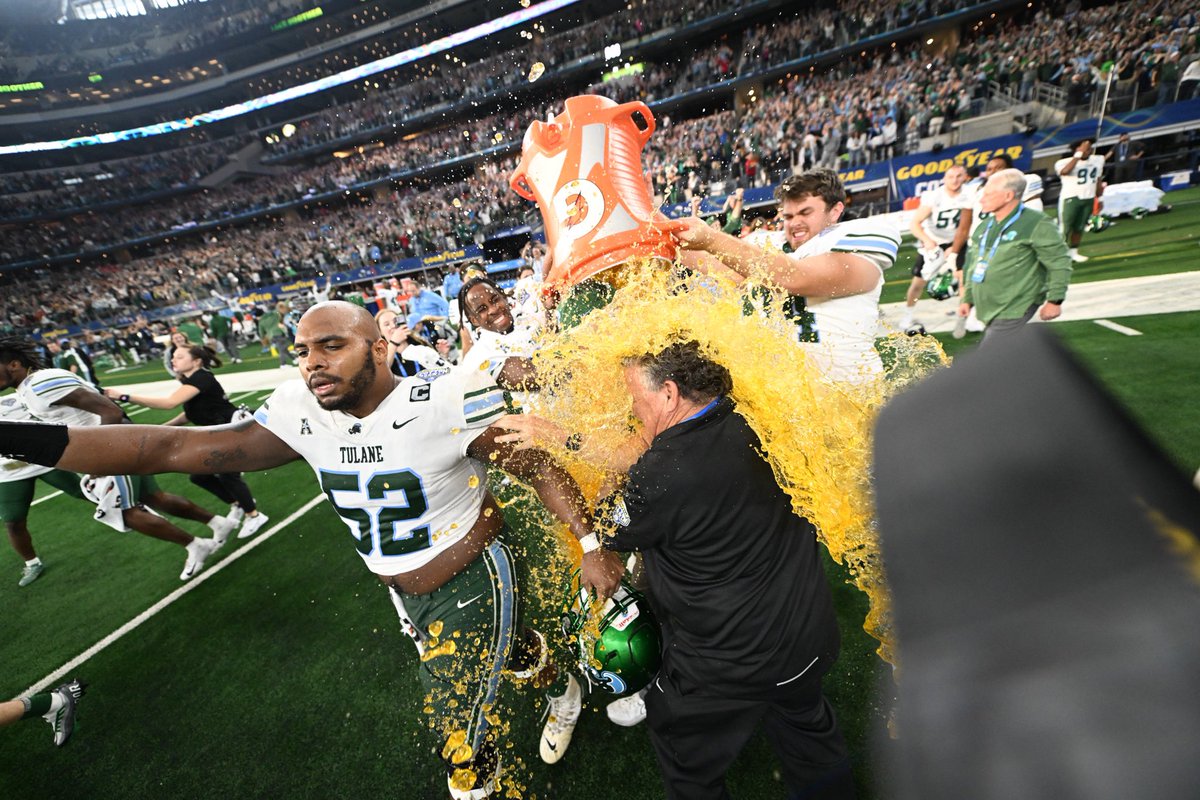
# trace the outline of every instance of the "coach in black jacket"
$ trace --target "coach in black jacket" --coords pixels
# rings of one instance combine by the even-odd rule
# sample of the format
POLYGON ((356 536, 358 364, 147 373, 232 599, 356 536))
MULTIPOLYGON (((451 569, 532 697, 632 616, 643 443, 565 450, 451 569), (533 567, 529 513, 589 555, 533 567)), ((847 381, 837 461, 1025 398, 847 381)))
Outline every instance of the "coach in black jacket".
POLYGON ((724 773, 761 722, 782 763, 786 783, 795 797, 854 797, 847 752, 830 705, 821 692, 821 678, 838 656, 839 632, 812 525, 796 515, 759 450, 760 442, 728 397, 733 384, 727 369, 703 357, 694 341, 626 362, 625 380, 633 399, 633 411, 651 445, 630 471, 628 484, 610 505, 617 529, 608 546, 615 550, 642 550, 650 598, 663 628, 663 666, 645 698, 648 725, 669 798, 725 798, 724 773))

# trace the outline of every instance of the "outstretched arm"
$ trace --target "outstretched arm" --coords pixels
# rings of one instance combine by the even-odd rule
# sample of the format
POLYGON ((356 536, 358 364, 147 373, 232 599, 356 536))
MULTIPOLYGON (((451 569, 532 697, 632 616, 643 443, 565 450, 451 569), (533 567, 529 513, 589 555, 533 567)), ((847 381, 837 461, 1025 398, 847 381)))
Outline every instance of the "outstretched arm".
POLYGON ((173 409, 194 398, 200 393, 197 387, 190 385, 182 385, 169 395, 163 396, 135 395, 124 393, 118 389, 108 388, 104 390, 106 397, 113 400, 121 400, 150 408, 165 410, 173 409))
POLYGON ((105 475, 165 473, 211 474, 266 469, 296 460, 300 456, 280 439, 256 422, 249 420, 224 426, 192 428, 134 425, 82 427, 11 422, 0 423, 0 453, 25 461, 74 471, 105 475))
MULTIPOLYGON (((518 451, 512 445, 498 442, 497 438, 502 432, 495 428, 488 428, 475 439, 468 448, 468 455, 486 464, 492 463, 510 473, 532 487, 546 507, 567 525, 577 540, 584 540, 593 534, 585 500, 573 478, 556 461, 543 451, 537 450, 518 451)), ((581 566, 581 585, 593 590, 603 597, 610 597, 617 587, 624 568, 618 555, 609 551, 598 549, 583 554, 581 566)))
POLYGON ((729 268, 742 276, 750 277, 756 265, 765 270, 774 282, 791 294, 809 297, 842 297, 862 293, 873 289, 879 278, 878 269, 866 259, 851 253, 832 251, 805 258, 798 259, 779 252, 771 253, 749 242, 715 230, 694 218, 684 217, 680 221, 684 226, 677 236, 683 249, 705 251, 715 256, 729 268))

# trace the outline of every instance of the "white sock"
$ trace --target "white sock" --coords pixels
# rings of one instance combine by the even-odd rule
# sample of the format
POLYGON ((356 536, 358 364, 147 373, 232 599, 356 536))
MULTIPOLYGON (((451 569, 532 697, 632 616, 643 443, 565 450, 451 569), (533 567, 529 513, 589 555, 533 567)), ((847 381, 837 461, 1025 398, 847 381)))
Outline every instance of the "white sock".
POLYGON ((1073 247, 1069 247, 1067 252, 1071 255, 1078 255, 1078 251, 1077 248, 1073 247))
POLYGON ((25 566, 33 566, 41 564, 40 557, 35 556, 33 559, 25 561, 25 566))

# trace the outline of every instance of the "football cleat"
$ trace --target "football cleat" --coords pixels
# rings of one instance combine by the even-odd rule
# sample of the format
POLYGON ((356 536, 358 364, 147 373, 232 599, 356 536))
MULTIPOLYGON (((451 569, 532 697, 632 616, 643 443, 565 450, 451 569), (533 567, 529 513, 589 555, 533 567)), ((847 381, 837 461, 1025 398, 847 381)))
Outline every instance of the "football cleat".
POLYGON ((213 532, 212 540, 217 548, 221 546, 227 541, 229 535, 237 526, 237 521, 228 517, 222 517, 216 516, 207 524, 213 532))
POLYGON ((221 545, 213 539, 193 538, 193 541, 186 546, 187 556, 184 568, 180 575, 180 580, 185 581, 189 580, 202 570, 207 559, 221 545))
POLYGON ((86 684, 78 679, 74 679, 57 687, 52 691, 55 696, 50 710, 42 716, 53 728, 55 745, 60 747, 64 745, 71 735, 74 724, 77 703, 86 688, 86 684))
POLYGON ((967 330, 968 317, 964 316, 958 316, 956 320, 952 335, 954 339, 961 339, 965 337, 967 330))
POLYGON ((260 529, 264 527, 269 520, 268 516, 260 512, 260 513, 254 516, 247 516, 244 521, 241 528, 236 537, 240 539, 248 538, 256 534, 260 529))
POLYGON ((582 704, 582 688, 573 675, 568 674, 568 688, 563 696, 549 698, 546 721, 544 726, 539 748, 541 759, 548 764, 557 763, 564 755, 569 745, 581 712, 582 704))
POLYGON ((607 717, 615 724, 624 727, 633 727, 645 720, 647 713, 644 698, 644 690, 616 700, 609 703, 606 708, 607 717))
POLYGON ((578 569, 572 575, 561 621, 563 631, 576 647, 579 665, 591 684, 612 695, 623 696, 643 689, 657 673, 661 662, 661 629, 645 598, 624 579, 614 594, 599 607, 598 618, 593 618, 591 596, 578 585, 578 569))
POLYGON ((23 567, 22 575, 18 583, 19 587, 24 587, 37 580, 44 571, 45 568, 43 563, 39 561, 32 564, 28 564, 23 567))
POLYGON ((906 335, 911 336, 926 335, 926 328, 920 322, 914 322, 914 323, 906 327, 904 331, 906 335))

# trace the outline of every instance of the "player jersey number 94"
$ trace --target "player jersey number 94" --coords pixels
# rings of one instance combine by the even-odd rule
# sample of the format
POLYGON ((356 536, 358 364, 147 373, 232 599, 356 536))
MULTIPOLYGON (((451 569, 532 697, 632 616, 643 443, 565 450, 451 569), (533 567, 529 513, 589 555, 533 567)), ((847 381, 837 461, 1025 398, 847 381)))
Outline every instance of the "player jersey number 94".
POLYGON ((372 474, 363 485, 360 472, 345 473, 320 470, 321 487, 338 515, 346 522, 355 538, 358 551, 366 557, 377 550, 382 556, 398 556, 419 551, 431 546, 429 526, 407 529, 398 524, 420 518, 429 508, 420 477, 409 470, 372 474), (364 492, 367 500, 403 500, 401 504, 368 509, 346 506, 339 503, 339 496, 347 503, 353 495, 362 500, 364 492))

